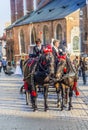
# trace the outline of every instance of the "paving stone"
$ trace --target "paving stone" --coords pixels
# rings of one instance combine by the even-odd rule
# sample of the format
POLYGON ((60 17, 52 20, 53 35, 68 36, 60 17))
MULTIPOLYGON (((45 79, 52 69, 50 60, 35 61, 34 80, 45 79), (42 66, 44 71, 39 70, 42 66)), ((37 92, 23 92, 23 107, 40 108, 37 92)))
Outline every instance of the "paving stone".
POLYGON ((44 103, 43 95, 40 93, 39 92, 38 99, 38 108, 39 108, 37 112, 33 112, 31 107, 31 103, 30 102, 28 107, 26 104, 25 99, 25 94, 20 94, 19 89, 20 91, 20 88, 23 84, 22 77, 14 75, 10 76, 8 76, 3 73, 0 76, 0 130, 88 130, 88 82, 86 86, 82 85, 82 78, 79 79, 79 84, 80 96, 76 98, 74 94, 73 99, 73 107, 71 111, 68 111, 68 107, 61 111, 59 107, 58 109, 56 105, 57 99, 56 101, 57 97, 56 93, 49 93, 49 99, 48 97, 49 106, 49 110, 48 112, 44 112, 44 107, 43 103, 44 103))

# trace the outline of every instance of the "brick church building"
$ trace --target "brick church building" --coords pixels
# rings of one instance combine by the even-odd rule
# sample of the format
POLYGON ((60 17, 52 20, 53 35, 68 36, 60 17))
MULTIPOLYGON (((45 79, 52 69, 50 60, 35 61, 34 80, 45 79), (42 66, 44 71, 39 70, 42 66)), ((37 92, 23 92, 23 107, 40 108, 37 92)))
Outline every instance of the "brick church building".
POLYGON ((66 0, 26 0, 26 13, 24 16, 24 1, 22 0, 10 0, 11 6, 11 20, 12 24, 8 27, 6 28, 7 42, 6 48, 7 54, 7 59, 13 60, 12 59, 18 60, 20 55, 21 55, 24 53, 25 55, 31 53, 32 53, 33 46, 35 45, 35 41, 38 37, 39 38, 42 40, 42 44, 44 44, 51 43, 53 39, 58 39, 62 41, 65 41, 72 55, 79 55, 81 50, 80 28, 80 12, 79 8, 81 8, 85 6, 86 4, 85 0, 75 0, 75 2, 70 0, 68 0, 68 3, 66 3, 66 0))

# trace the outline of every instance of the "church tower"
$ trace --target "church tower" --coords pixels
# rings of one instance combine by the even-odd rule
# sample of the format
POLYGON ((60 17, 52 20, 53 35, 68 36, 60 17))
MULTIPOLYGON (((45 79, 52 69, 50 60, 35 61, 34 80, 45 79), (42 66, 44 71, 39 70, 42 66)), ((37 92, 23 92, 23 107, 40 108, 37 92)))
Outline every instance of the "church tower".
POLYGON ((33 4, 34 0, 26 0, 26 13, 30 13, 34 8, 33 9, 33 4))
POLYGON ((15 0, 10 0, 10 4, 11 12, 11 23, 12 23, 16 20, 15 15, 15 0))
POLYGON ((11 14, 11 23, 15 22, 17 19, 21 18, 24 14, 23 4, 23 0, 10 0, 11 14))

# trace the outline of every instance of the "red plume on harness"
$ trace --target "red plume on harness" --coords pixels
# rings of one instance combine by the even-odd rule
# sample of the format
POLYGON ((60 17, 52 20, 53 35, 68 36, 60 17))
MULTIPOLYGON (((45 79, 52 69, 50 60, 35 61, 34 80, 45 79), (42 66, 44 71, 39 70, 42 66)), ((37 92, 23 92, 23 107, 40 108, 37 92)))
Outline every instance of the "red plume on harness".
POLYGON ((61 59, 66 60, 66 54, 62 55, 58 55, 58 58, 61 59))
POLYGON ((77 82, 75 81, 73 86, 73 90, 74 90, 76 96, 79 96, 80 94, 77 88, 77 82))
POLYGON ((67 72, 67 68, 65 66, 63 70, 64 72, 65 74, 67 72))
POLYGON ((36 97, 37 95, 36 91, 34 90, 32 90, 31 95, 31 96, 36 97))
POLYGON ((44 53, 52 52, 52 46, 51 45, 47 45, 43 50, 44 53))
MULTIPOLYGON (((62 55, 58 55, 58 59, 61 60, 59 59, 66 60, 66 54, 62 55)), ((64 72, 65 74, 67 72, 67 68, 65 66, 63 70, 64 72)))
POLYGON ((25 80, 24 82, 24 89, 27 90, 28 90, 28 84, 25 80))

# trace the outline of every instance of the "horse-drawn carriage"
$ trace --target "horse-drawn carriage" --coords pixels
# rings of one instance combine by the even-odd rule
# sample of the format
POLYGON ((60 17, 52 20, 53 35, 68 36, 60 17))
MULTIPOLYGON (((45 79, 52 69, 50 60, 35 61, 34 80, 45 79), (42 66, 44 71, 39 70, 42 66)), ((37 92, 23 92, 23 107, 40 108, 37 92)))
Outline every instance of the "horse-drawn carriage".
MULTIPOLYGON (((70 71, 68 65, 67 60, 63 58, 65 56, 61 56, 61 60, 59 56, 59 60, 60 59, 57 65, 57 67, 55 61, 54 62, 54 57, 52 53, 52 48, 50 47, 46 47, 43 52, 44 52, 41 56, 37 58, 33 57, 28 59, 24 64, 24 87, 26 91, 26 100, 28 105, 29 96, 30 94, 31 104, 32 102, 32 107, 34 111, 37 109, 37 100, 36 102, 37 94, 37 87, 39 86, 43 86, 44 94, 44 110, 47 111, 48 107, 48 101, 47 103, 48 94, 48 90, 51 83, 56 88, 57 98, 57 104, 59 107, 60 101, 59 95, 61 94, 62 99, 61 106, 61 110, 63 110, 64 104, 64 98, 68 103, 67 98, 64 97, 69 97, 69 110, 70 110, 72 106, 72 102, 73 88, 76 92, 76 94, 79 94, 76 88, 77 74, 75 73, 71 76, 69 77, 68 75, 70 71), (67 95, 68 93, 68 96, 67 95)), ((66 59, 66 56, 65 57, 66 59)))

